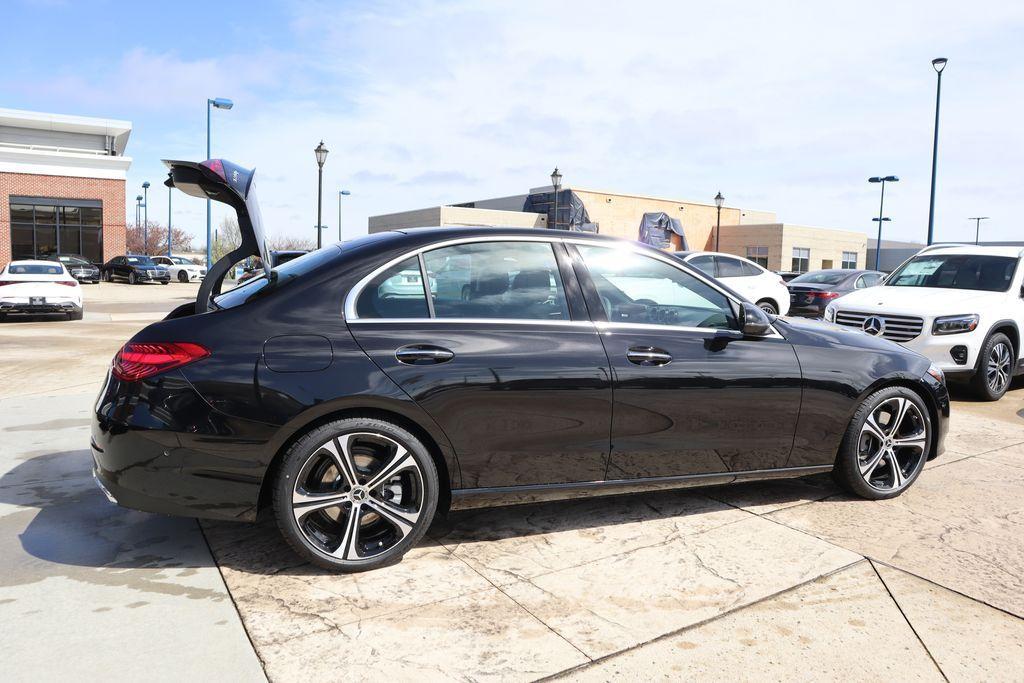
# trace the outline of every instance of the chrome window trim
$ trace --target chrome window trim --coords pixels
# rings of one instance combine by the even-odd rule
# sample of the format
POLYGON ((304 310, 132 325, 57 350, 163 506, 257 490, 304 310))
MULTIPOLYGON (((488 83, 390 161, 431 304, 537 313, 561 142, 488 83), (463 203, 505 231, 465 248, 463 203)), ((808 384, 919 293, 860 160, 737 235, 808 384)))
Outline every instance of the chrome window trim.
POLYGON ((374 324, 469 324, 481 325, 485 324, 508 325, 570 326, 593 329, 597 325, 593 321, 571 320, 518 319, 498 318, 364 318, 357 318, 346 322, 353 324, 361 324, 365 325, 374 324))
MULTIPOLYGON (((682 267, 678 259, 663 253, 653 253, 646 248, 626 241, 606 241, 547 235, 481 235, 469 237, 455 238, 419 247, 406 252, 388 261, 374 269, 355 284, 346 296, 343 309, 346 322, 352 323, 363 322, 440 322, 438 321, 519 324, 552 324, 583 323, 591 325, 598 321, 580 321, 568 320, 552 321, 523 319, 459 318, 419 318, 409 319, 387 318, 374 318, 360 319, 356 311, 356 302, 367 284, 380 273, 402 261, 438 249, 461 244, 485 242, 543 242, 553 246, 555 243, 602 247, 611 249, 622 248, 637 254, 661 261, 701 281, 738 306, 743 302, 723 289, 696 267, 692 267, 692 271, 682 267)), ((692 328, 652 325, 655 329, 667 329, 713 331, 719 328, 692 328)), ((626 323, 609 323, 619 325, 626 323)))

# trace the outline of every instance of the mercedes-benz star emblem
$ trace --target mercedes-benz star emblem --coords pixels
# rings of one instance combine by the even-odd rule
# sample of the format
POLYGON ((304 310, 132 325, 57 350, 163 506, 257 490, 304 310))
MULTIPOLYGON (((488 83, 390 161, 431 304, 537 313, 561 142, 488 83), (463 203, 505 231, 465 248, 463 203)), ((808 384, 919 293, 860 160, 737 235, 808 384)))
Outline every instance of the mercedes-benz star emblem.
POLYGON ((863 331, 872 336, 879 336, 883 334, 885 328, 884 321, 880 318, 876 316, 871 316, 865 320, 862 326, 863 331))

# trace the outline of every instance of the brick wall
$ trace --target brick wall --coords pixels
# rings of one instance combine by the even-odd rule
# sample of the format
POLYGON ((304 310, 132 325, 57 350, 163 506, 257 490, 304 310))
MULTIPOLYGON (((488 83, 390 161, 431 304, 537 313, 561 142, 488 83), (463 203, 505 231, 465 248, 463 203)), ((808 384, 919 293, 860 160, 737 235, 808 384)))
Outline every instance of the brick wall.
POLYGON ((103 254, 105 260, 124 253, 126 248, 125 204, 125 180, 105 179, 0 172, 0 267, 9 262, 11 257, 11 246, 9 197, 13 195, 20 196, 98 200, 102 201, 103 219, 103 254))

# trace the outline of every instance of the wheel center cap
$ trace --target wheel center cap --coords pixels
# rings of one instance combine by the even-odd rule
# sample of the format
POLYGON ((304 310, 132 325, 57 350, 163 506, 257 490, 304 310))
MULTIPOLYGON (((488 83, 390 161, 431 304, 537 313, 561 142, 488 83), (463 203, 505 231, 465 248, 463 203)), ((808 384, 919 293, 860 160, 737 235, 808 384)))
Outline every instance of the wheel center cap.
POLYGON ((368 496, 368 491, 364 488, 360 487, 352 489, 351 493, 351 497, 354 502, 362 502, 366 500, 368 496))
POLYGON ((890 449, 893 445, 893 440, 891 437, 887 437, 885 441, 885 447, 890 449))

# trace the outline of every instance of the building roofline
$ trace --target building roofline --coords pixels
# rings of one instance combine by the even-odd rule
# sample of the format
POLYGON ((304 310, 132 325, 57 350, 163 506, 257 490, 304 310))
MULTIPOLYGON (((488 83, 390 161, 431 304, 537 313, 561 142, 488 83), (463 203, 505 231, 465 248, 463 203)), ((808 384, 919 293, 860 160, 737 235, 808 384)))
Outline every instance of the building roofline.
POLYGON ((132 122, 123 120, 50 113, 4 108, 0 108, 0 126, 6 126, 38 130, 45 130, 110 136, 114 138, 116 151, 119 156, 124 153, 132 128, 132 122))
MULTIPOLYGON (((562 186, 562 190, 568 190, 647 200, 659 201, 682 204, 686 204, 711 208, 716 208, 715 204, 711 203, 686 199, 617 191, 612 191, 576 185, 562 186)), ((746 208, 729 205, 723 205, 722 209, 768 213, 776 212, 747 207, 746 208)), ((530 188, 528 194, 554 191, 552 185, 530 188)))

